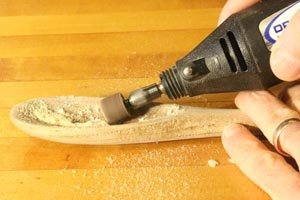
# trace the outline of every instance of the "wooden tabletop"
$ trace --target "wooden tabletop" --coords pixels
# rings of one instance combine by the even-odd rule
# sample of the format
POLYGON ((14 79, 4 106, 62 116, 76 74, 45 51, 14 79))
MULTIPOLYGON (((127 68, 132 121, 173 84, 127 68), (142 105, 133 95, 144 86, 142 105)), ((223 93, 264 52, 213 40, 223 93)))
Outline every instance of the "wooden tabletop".
MULTIPOLYGON (((225 0, 146 0, 109 0, 22 0, 16 1, 2 0, 0 4, 0 166, 0 200, 26 200, 44 199, 48 200, 67 199, 81 199, 85 200, 106 199, 270 199, 267 195, 250 181, 234 164, 230 163, 219 138, 191 140, 153 144, 105 146, 90 146, 68 145, 44 141, 30 137, 13 127, 8 118, 10 107, 29 98, 60 95, 104 96, 120 91, 126 95, 132 90, 158 80, 159 72, 169 67, 201 41, 209 33, 216 27, 217 19, 225 0), (220 164, 213 169, 206 164, 209 159, 216 159, 220 164)), ((194 98, 185 98, 176 102, 183 104, 208 107, 233 107, 233 94, 223 94, 221 95, 206 95, 194 98)), ((163 102, 168 101, 164 97, 163 102)))

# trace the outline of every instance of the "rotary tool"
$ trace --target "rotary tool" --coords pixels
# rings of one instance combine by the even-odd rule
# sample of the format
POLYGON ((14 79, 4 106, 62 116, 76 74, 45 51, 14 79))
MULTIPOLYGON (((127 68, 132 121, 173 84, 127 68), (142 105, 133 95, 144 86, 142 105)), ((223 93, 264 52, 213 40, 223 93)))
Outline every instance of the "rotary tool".
POLYGON ((231 16, 225 21, 187 55, 176 62, 174 66, 160 74, 160 82, 152 84, 132 92, 126 100, 120 93, 104 98, 100 103, 103 115, 109 124, 114 124, 119 123, 128 118, 138 110, 165 94, 171 99, 177 99, 186 96, 194 96, 203 94, 214 93, 235 92, 245 90, 259 90, 268 88, 280 82, 272 72, 269 61, 272 46, 288 24, 291 18, 300 8, 300 1, 290 0, 264 0, 247 9, 241 11, 231 16))

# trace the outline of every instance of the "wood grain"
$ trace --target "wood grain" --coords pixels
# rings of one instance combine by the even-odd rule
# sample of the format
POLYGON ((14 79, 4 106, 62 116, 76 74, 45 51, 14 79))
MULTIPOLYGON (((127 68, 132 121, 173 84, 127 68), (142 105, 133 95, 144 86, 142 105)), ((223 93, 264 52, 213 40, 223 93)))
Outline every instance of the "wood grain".
MULTIPOLYGON (((126 96, 133 89, 157 81, 159 72, 173 65, 175 61, 183 56, 203 39, 216 26, 218 15, 226 0, 179 0, 169 1, 151 0, 147 1, 129 0, 125 2, 121 0, 43 0, 21 0, 17 1, 1 0, 0 5, 0 103, 0 192, 1 200, 44 199, 48 200, 67 199, 249 199, 270 199, 267 195, 240 172, 237 167, 227 161, 228 157, 222 146, 220 138, 190 140, 152 144, 103 146, 66 145, 43 141, 29 137, 14 127, 9 121, 9 109, 14 105, 28 99, 44 96, 69 95, 105 96, 117 91, 123 92, 126 96), (207 164, 207 159, 217 159, 221 165, 211 169, 207 164)), ((208 107, 234 107, 233 99, 236 94, 218 94, 180 99, 177 103, 188 105, 208 107)), ((165 97, 161 102, 169 102, 165 97)))
POLYGON ((2 71, 0 75, 0 80, 4 81, 41 80, 91 79, 108 78, 113 74, 115 78, 123 78, 158 77, 160 71, 172 66, 174 62, 195 46, 201 38, 203 38, 209 33, 210 29, 203 29, 199 30, 188 30, 141 32, 119 33, 95 34, 84 35, 82 34, 70 35, 28 36, 0 37, 0 53, 1 55, 0 64, 2 71), (178 49, 177 45, 181 46, 178 49))
POLYGON ((159 11, 147 11, 125 12, 97 14, 92 14, 86 15, 82 14, 72 15, 61 15, 39 16, 25 16, 21 18, 17 16, 0 17, 0 26, 8 28, 0 29, 0 36, 31 35, 67 34, 78 33, 98 33, 121 32, 128 32, 166 30, 198 29, 201 28, 215 28, 215 19, 219 16, 220 9, 216 8, 210 8, 206 9, 177 10, 159 11), (199 20, 199 19, 207 17, 207 20, 199 20), (47 25, 48 26, 42 26, 40 25, 47 25))
POLYGON ((179 10, 193 9, 206 8, 221 8, 224 4, 224 0, 216 0, 212 1, 200 0, 173 0, 172 2, 166 1, 155 0, 147 1, 142 2, 138 0, 127 0, 126 3, 122 0, 106 1, 108 0, 89 0, 89 4, 84 0, 66 0, 62 1, 58 0, 45 0, 41 2, 40 0, 18 0, 19 6, 16 6, 12 1, 6 0, 2 0, 0 6, 0 15, 7 16, 13 16, 24 15, 28 16, 37 15, 49 15, 58 14, 62 15, 67 14, 89 14, 93 13, 114 12, 120 12, 125 11, 132 12, 136 11, 179 10))
POLYGON ((251 192, 251 198, 269 198, 253 184, 231 163, 227 161, 227 156, 218 138, 207 139, 143 145, 105 146, 98 147, 92 146, 65 145, 37 140, 32 138, 24 139, 11 138, 6 140, 0 139, 0 150, 5 149, 6 154, 1 153, 1 157, 8 160, 1 166, 0 173, 6 183, 1 190, 6 192, 3 199, 71 199, 80 197, 80 199, 149 199, 186 199, 190 198, 195 199, 201 198, 206 199, 224 199, 225 194, 230 199, 248 198, 251 192), (209 168, 206 162, 213 157, 222 164, 216 168, 209 168), (10 147, 18 146, 18 151, 10 147), (236 190, 237 186, 241 189, 236 190))

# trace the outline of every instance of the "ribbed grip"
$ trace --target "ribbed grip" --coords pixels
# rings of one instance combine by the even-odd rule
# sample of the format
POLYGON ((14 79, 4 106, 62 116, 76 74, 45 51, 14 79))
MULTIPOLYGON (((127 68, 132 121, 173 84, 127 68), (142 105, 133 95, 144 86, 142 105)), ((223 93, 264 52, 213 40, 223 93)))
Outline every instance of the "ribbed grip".
POLYGON ((177 99, 181 97, 186 96, 186 94, 182 85, 182 84, 177 76, 178 76, 177 68, 175 67, 173 67, 161 73, 160 78, 166 92, 166 93, 170 99, 177 99))

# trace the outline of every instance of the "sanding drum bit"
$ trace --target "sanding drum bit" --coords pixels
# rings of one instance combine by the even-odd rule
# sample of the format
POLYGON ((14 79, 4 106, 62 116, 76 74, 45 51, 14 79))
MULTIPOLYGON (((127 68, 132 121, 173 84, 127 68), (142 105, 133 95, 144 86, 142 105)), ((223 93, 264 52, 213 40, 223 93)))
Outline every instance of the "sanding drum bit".
POLYGON ((145 106, 161 96, 161 95, 164 91, 163 86, 160 84, 153 84, 146 87, 136 90, 129 95, 128 99, 125 99, 121 93, 117 93, 115 94, 102 99, 100 102, 100 106, 103 116, 108 123, 111 124, 121 123, 123 121, 131 117, 135 110, 145 106))

